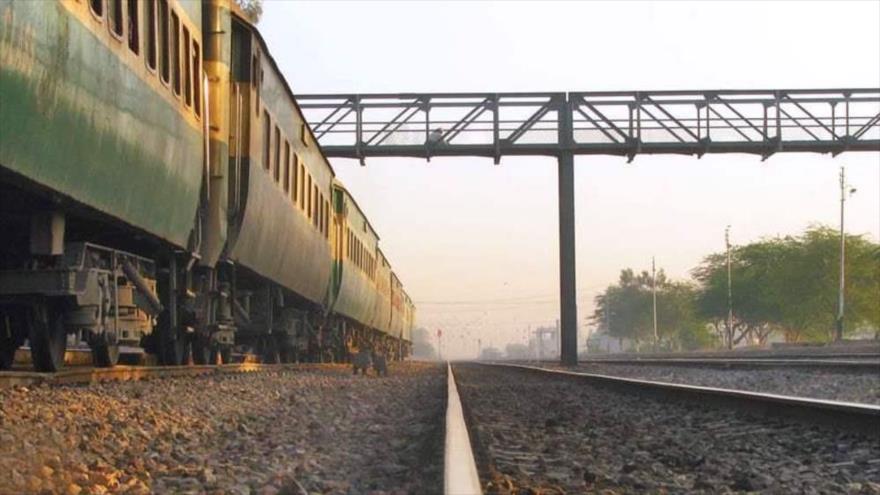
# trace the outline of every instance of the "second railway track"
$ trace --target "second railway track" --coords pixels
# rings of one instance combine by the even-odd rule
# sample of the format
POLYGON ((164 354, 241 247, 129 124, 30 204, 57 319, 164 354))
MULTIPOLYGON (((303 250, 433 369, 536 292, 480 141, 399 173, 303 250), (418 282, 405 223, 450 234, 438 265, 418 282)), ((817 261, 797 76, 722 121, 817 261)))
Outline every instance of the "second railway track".
POLYGON ((668 492, 718 493, 723 492, 880 493, 880 446, 877 426, 880 422, 880 407, 721 390, 610 377, 601 377, 521 366, 471 364, 454 366, 467 416, 485 493, 580 493, 608 490, 607 493, 668 492))

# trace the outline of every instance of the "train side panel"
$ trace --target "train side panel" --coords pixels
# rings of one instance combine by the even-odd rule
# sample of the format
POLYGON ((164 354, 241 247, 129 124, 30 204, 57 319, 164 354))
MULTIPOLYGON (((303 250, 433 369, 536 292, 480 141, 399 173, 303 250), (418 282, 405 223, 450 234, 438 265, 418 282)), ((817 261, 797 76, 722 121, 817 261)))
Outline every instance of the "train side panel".
POLYGON ((337 313, 354 320, 367 327, 373 328, 373 324, 377 319, 375 314, 377 295, 375 280, 375 255, 378 238, 363 213, 350 195, 341 185, 337 184, 336 189, 343 199, 341 203, 344 225, 342 236, 342 259, 340 288, 333 309, 337 313))
POLYGON ((376 293, 376 301, 374 309, 374 319, 371 325, 381 332, 391 335, 390 329, 391 317, 390 282, 391 267, 381 250, 378 250, 377 261, 377 270, 375 279, 376 293))
MULTIPOLYGON (((0 127, 0 167, 31 182, 72 199, 124 223, 180 247, 187 246, 198 205, 203 172, 202 101, 186 103, 183 92, 194 79, 197 85, 202 80, 190 65, 190 80, 178 73, 184 85, 178 94, 145 61, 146 46, 143 39, 130 40, 127 26, 120 26, 121 36, 111 28, 107 11, 100 18, 89 9, 89 2, 64 0, 42 2, 3 0, 0 4, 0 127)), ((169 5, 195 46, 201 42, 201 18, 188 16, 194 5, 184 9, 174 0, 169 5)), ((189 45, 182 55, 189 58, 189 45)))
POLYGON ((265 278, 275 282, 316 304, 323 306, 329 285, 332 259, 331 188, 334 173, 316 143, 282 76, 272 61, 264 44, 254 29, 253 52, 244 58, 250 78, 250 96, 247 106, 248 134, 247 159, 243 161, 240 173, 245 179, 241 181, 240 204, 241 217, 232 228, 227 247, 227 257, 265 278))

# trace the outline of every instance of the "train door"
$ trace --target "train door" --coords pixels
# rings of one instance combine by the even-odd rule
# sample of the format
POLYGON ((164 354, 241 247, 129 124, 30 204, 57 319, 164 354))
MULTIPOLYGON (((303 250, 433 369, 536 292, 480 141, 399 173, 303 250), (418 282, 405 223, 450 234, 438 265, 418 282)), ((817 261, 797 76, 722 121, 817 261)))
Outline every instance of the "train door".
POLYGON ((346 236, 345 227, 346 222, 344 210, 342 195, 339 189, 333 187, 331 190, 332 227, 333 231, 331 238, 333 258, 331 272, 331 279, 328 291, 328 298, 326 306, 328 312, 332 310, 338 297, 342 281, 344 257, 344 241, 346 236))
POLYGON ((246 201, 247 182, 249 167, 251 100, 255 100, 256 109, 259 109, 258 90, 259 82, 254 80, 254 75, 259 72, 259 58, 252 54, 251 32, 239 22, 233 20, 232 25, 229 106, 230 111, 229 158, 228 168, 229 172, 228 192, 229 196, 228 216, 231 224, 236 226, 240 221, 246 201))

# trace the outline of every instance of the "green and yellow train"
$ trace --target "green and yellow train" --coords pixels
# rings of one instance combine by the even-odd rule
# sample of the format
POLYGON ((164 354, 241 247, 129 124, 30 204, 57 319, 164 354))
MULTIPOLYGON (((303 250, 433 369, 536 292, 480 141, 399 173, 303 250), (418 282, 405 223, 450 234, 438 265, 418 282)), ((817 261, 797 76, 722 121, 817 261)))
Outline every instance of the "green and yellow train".
POLYGON ((28 342, 36 369, 51 372, 62 366, 67 341, 78 338, 90 345, 96 365, 114 366, 121 352, 149 352, 166 365, 230 361, 233 352, 257 354, 269 362, 346 360, 352 347, 368 347, 400 360, 409 352, 415 307, 378 245, 379 238, 355 200, 336 177, 259 32, 230 0, 0 0, 0 313, 0 367, 9 367, 17 348, 28 342))

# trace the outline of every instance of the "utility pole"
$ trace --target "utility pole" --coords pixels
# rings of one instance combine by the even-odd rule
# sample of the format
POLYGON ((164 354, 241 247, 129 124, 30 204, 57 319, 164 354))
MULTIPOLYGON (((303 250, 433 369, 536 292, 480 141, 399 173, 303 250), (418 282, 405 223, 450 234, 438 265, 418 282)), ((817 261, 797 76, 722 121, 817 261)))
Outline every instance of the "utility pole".
POLYGON ((659 342, 659 338, 657 322, 657 305, 656 282, 656 272, 655 259, 656 258, 652 257, 652 287, 653 309, 653 323, 654 345, 654 349, 656 352, 659 342))
POLYGON ((727 300, 728 306, 727 325, 728 349, 733 349, 733 325, 732 321, 733 317, 732 304, 732 291, 731 262, 730 239, 729 235, 730 229, 730 225, 727 225, 725 229, 726 258, 727 264, 727 300))
MULTIPOLYGON (((839 278, 838 305, 838 312, 836 320, 835 342, 843 340, 845 302, 844 298, 845 290, 845 243, 844 220, 844 213, 845 201, 847 194, 847 187, 845 179, 845 168, 841 165, 839 178, 840 186, 840 255, 839 278)), ((856 188, 849 188, 849 194, 851 195, 856 192, 856 188)))
POLYGON ((438 328, 437 332, 438 352, 438 356, 440 361, 443 361, 443 347, 442 330, 438 328))

